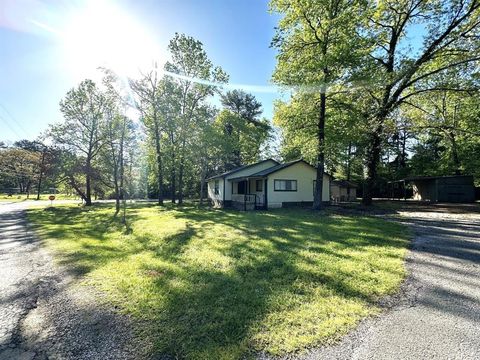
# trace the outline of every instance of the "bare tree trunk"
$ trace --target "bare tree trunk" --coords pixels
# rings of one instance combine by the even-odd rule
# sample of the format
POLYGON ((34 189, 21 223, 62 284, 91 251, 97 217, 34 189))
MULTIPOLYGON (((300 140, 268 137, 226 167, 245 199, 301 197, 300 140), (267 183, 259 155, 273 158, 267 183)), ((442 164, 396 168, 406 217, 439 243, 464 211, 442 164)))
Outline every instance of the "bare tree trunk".
POLYGON ((183 175, 184 171, 183 158, 182 160, 179 167, 179 183, 178 200, 178 204, 181 205, 183 204, 183 175))
POLYGON ((324 150, 325 130, 326 101, 326 90, 324 85, 320 97, 320 109, 318 122, 317 127, 317 132, 318 144, 317 153, 316 176, 316 182, 314 198, 313 205, 313 210, 319 210, 323 208, 323 186, 324 168, 325 154, 324 150))
MULTIPOLYGON (((123 117, 122 130, 120 139, 119 160, 119 171, 120 175, 119 194, 118 198, 122 197, 123 205, 123 210, 122 223, 126 225, 126 203, 124 187, 124 146, 126 127, 126 119, 127 118, 123 117)), ((120 211, 120 203, 118 200, 117 211, 120 211)))
POLYGON ((184 171, 185 153, 184 155, 185 149, 185 139, 182 140, 182 145, 180 157, 179 174, 179 181, 178 200, 178 204, 181 205, 183 204, 183 177, 184 171))
POLYGON ((176 202, 176 164, 174 144, 173 135, 172 133, 170 136, 171 137, 172 153, 171 159, 172 163, 171 174, 171 197, 172 197, 171 201, 174 205, 176 202))
POLYGON ((73 177, 69 177, 69 180, 70 184, 72 187, 76 192, 82 200, 86 202, 86 196, 84 192, 77 186, 73 177))
POLYGON ((114 180, 115 198, 115 207, 116 209, 115 214, 118 214, 120 210, 120 191, 118 182, 117 165, 115 165, 114 174, 114 180))
POLYGON ((158 123, 156 117, 156 113, 155 116, 155 120, 154 118, 155 124, 155 140, 157 160, 157 169, 158 175, 157 173, 158 188, 157 186, 158 192, 158 205, 163 207, 163 173, 161 153, 160 137, 160 133, 158 123))
POLYGON ((37 189, 37 198, 35 199, 39 200, 40 199, 40 195, 43 175, 45 163, 45 153, 46 151, 44 147, 42 154, 42 159, 40 168, 38 184, 37 189))
POLYGON ((90 206, 92 205, 91 194, 91 159, 89 158, 87 158, 86 165, 86 181, 85 186, 86 184, 85 204, 86 206, 90 206))

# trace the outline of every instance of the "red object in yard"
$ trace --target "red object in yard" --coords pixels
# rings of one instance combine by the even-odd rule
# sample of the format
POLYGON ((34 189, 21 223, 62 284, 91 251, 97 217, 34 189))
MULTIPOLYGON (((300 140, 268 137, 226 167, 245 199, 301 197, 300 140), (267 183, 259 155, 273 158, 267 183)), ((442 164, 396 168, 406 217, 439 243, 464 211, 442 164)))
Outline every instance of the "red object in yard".
POLYGON ((54 195, 50 195, 49 198, 50 202, 51 201, 55 200, 55 196, 54 195))

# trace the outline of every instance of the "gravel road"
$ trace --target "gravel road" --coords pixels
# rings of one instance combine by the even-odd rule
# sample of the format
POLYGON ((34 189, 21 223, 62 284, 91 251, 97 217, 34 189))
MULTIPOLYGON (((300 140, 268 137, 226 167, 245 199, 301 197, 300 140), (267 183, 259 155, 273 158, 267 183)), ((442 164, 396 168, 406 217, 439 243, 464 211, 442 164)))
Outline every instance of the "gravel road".
POLYGON ((134 338, 132 320, 100 304, 98 296, 85 286, 80 286, 72 274, 54 264, 50 255, 44 248, 26 224, 24 210, 29 203, 0 204, 0 360, 75 359, 141 359, 147 346, 134 338))
POLYGON ((400 293, 387 303, 388 310, 378 317, 364 320, 358 328, 336 345, 313 350, 299 358, 305 360, 324 359, 480 359, 480 213, 471 210, 479 210, 474 207, 457 208, 453 207, 442 208, 429 206, 421 208, 417 207, 406 207, 397 214, 401 221, 411 225, 414 231, 414 241, 407 259, 407 268, 410 274, 400 293))

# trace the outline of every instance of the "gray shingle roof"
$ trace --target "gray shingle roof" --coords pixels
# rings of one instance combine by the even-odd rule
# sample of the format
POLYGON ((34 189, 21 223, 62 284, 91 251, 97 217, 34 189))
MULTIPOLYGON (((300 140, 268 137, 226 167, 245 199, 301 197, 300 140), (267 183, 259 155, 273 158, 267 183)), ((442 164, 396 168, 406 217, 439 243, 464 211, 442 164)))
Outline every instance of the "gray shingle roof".
POLYGON ((206 179, 207 181, 212 179, 219 178, 225 178, 225 177, 233 174, 240 171, 254 166, 268 161, 272 161, 277 164, 278 164, 278 162, 272 159, 266 159, 253 164, 245 165, 239 167, 223 173, 215 175, 206 179))
MULTIPOLYGON (((270 168, 261 171, 253 174, 249 175, 249 177, 260 177, 267 176, 273 173, 288 167, 297 163, 302 162, 315 169, 317 169, 316 168, 307 162, 302 159, 296 159, 298 160, 291 161, 283 164, 279 164, 270 168)), ((331 175, 325 172, 326 175, 331 177, 331 175)))

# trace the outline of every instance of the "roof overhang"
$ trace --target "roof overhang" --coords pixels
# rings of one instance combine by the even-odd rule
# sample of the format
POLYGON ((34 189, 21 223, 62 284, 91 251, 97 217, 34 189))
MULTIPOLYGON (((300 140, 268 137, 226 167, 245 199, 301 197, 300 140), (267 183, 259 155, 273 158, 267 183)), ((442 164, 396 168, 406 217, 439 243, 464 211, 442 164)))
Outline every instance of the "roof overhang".
POLYGON ((211 177, 204 179, 207 181, 215 179, 223 178, 223 179, 235 173, 252 167, 266 162, 271 161, 278 165, 280 163, 279 162, 273 159, 269 158, 252 164, 241 166, 224 173, 215 175, 211 177))
POLYGON ((242 176, 244 177, 230 178, 226 180, 236 182, 243 181, 244 181, 252 179, 264 179, 268 176, 242 176))
POLYGON ((471 175, 447 175, 445 176, 415 176, 397 180, 395 180, 387 182, 388 183, 397 183, 406 182, 425 181, 429 181, 438 179, 457 178, 469 178, 473 176, 471 175))

